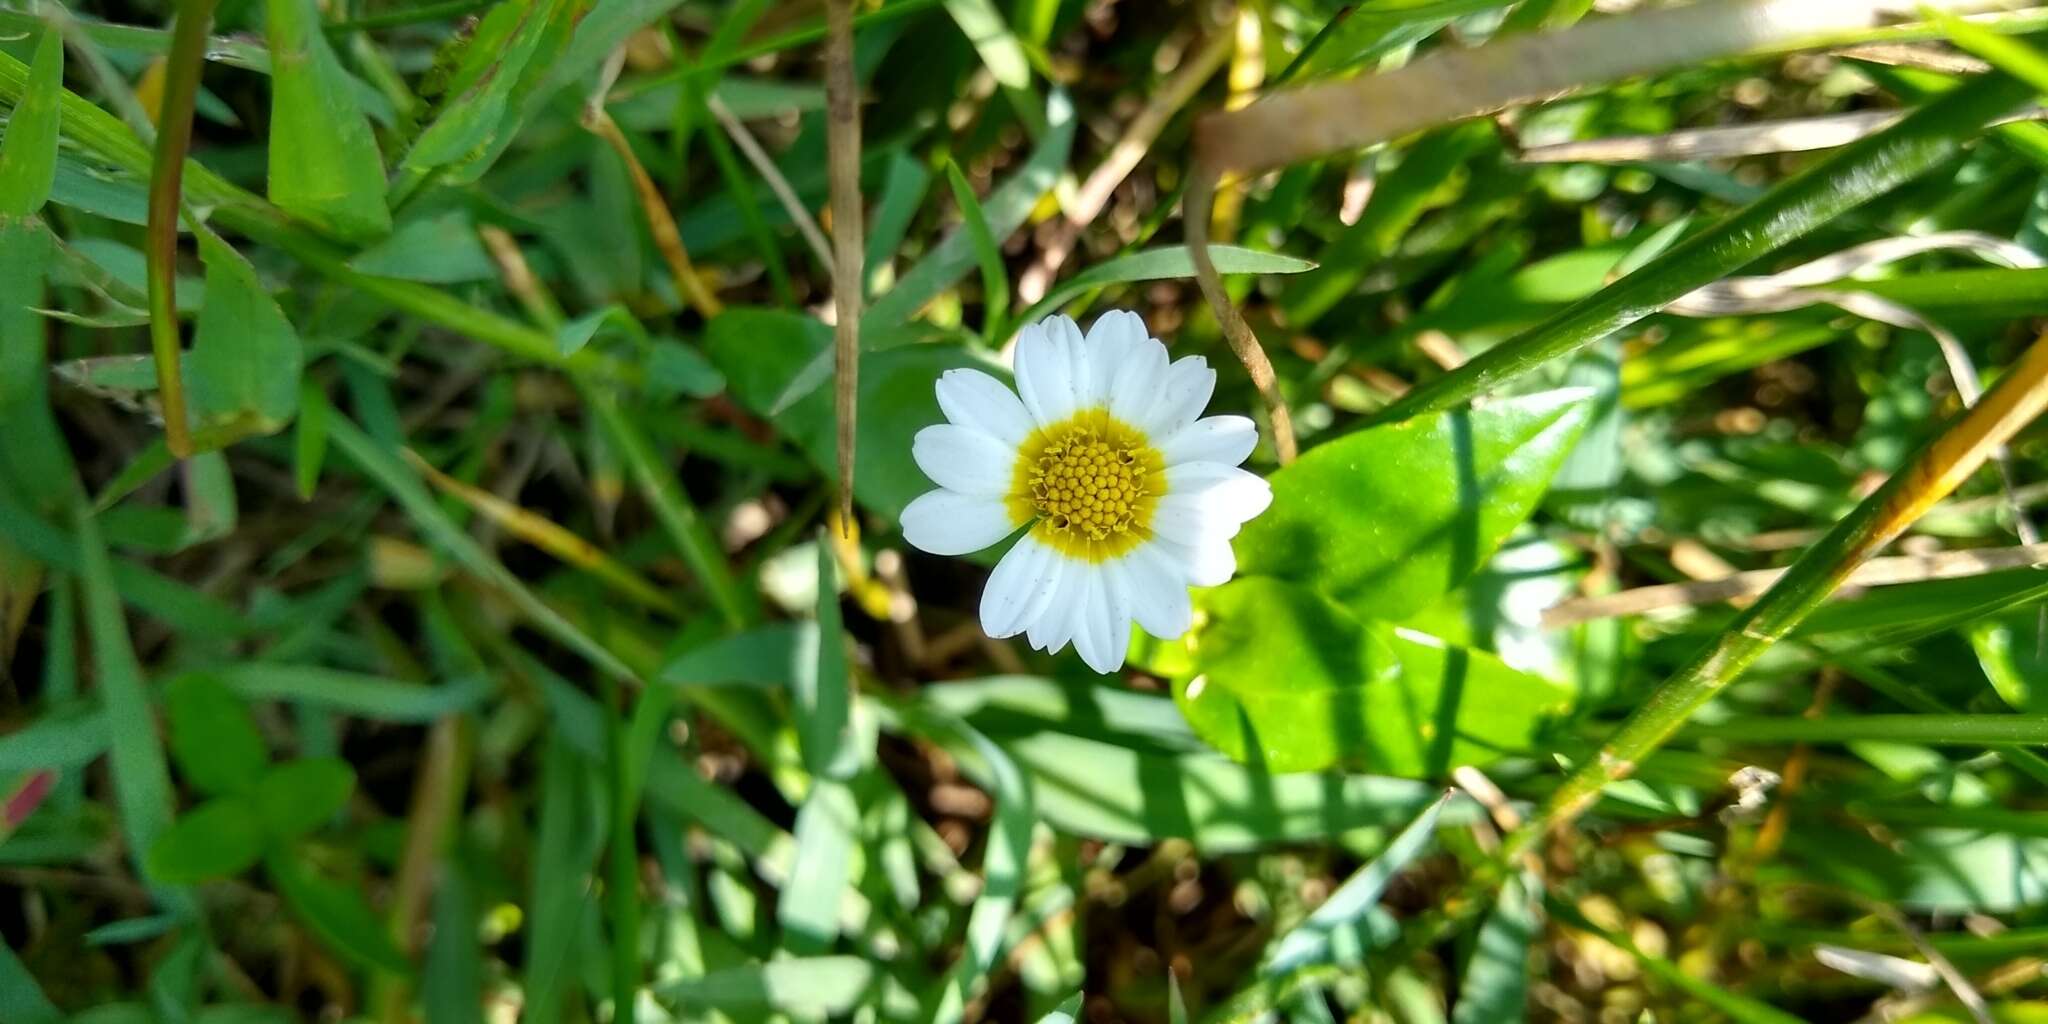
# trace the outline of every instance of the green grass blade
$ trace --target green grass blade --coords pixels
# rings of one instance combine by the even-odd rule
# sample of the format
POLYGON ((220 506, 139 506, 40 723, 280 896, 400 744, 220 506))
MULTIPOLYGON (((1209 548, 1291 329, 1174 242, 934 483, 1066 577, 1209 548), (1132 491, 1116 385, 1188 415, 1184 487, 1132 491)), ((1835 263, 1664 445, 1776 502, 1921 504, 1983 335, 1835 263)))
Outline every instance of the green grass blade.
POLYGON ((750 1017, 767 1012, 806 1018, 844 1015, 858 1005, 877 977, 873 965, 855 957, 816 957, 788 959, 715 971, 700 977, 677 980, 658 987, 659 994, 687 1010, 713 1010, 750 1017))
POLYGON ((850 786, 829 777, 817 777, 797 814, 794 831, 795 857, 777 907, 777 919, 784 932, 783 946, 801 955, 817 953, 830 948, 840 935, 841 901, 853 876, 858 842, 855 834, 861 810, 850 786))
POLYGON ((211 668, 208 672, 245 700, 273 700, 297 703, 376 721, 423 724, 476 708, 493 693, 493 686, 485 676, 466 676, 435 685, 398 681, 350 671, 315 666, 256 661, 247 661, 211 668))
POLYGON ((613 397, 588 387, 583 396, 625 462, 639 489, 729 629, 743 628, 750 617, 731 576, 731 572, 713 535, 665 462, 659 459, 646 435, 637 428, 613 397))
POLYGON ((0 1018, 21 1024, 58 1024, 67 1019, 49 999, 33 976, 8 944, 0 943, 0 1018))
POLYGON ((44 27, 29 68, 26 97, 14 107, 0 142, 0 220, 27 216, 40 210, 50 195, 55 176, 59 130, 59 97, 62 93, 63 67, 63 41, 54 27, 44 27))
POLYGON ((442 547, 470 572, 501 590, 535 625, 603 671, 623 680, 635 680, 635 674, 620 658, 546 604, 454 522, 426 488, 425 484, 392 453, 368 436, 346 417, 335 415, 328 429, 335 446, 393 497, 424 535, 442 547))
POLYGON ((30 723, 0 737, 0 775, 44 769, 63 771, 88 765, 107 749, 109 743, 106 716, 97 709, 74 704, 45 712, 30 723))
POLYGON ((1306 919, 1276 940, 1261 972, 1265 978, 1282 977, 1328 959, 1348 934, 1362 927, 1392 879, 1427 848, 1433 838, 1437 822, 1453 793, 1447 793, 1431 804, 1390 842, 1378 856, 1357 871, 1306 919))
POLYGON ((1884 131, 1845 146, 1716 225, 1683 241, 1620 281, 1564 309, 1532 329, 1477 356, 1454 371, 1414 389, 1375 416, 1375 422, 1392 422, 1461 404, 1513 378, 1633 324, 1694 289, 1721 278, 1952 158, 1979 128, 2025 101, 2033 91, 2024 83, 1996 74, 1983 76, 1923 106, 1884 131))
MULTIPOLYGON (((96 671, 96 683, 110 741, 112 777, 122 831, 138 876, 152 879, 145 863, 147 853, 172 823, 174 800, 164 751, 142 669, 132 645, 107 554, 94 517, 81 513, 76 520, 86 621, 96 671)), ((183 910, 187 904, 181 892, 159 889, 156 898, 170 910, 183 910)))
POLYGON ((1816 718, 1741 717, 1713 723, 1700 723, 1688 727, 1685 734, 1697 738, 1713 738, 1745 743, 1840 743, 1870 740, 1957 745, 2007 745, 2048 746, 2048 714, 1936 715, 1868 714, 1862 715, 1816 718))
MULTIPOLYGON (((1096 264, 1051 288, 1044 297, 1021 314, 1015 322, 1022 324, 1036 322, 1089 290, 1112 284, 1154 280, 1191 278, 1194 274, 1193 262, 1184 246, 1175 245, 1148 249, 1130 253, 1096 264)), ((1296 274, 1316 269, 1316 263, 1289 256, 1227 245, 1210 245, 1209 253, 1219 272, 1225 274, 1296 274)))
POLYGON ((945 166, 946 177, 973 248, 982 275, 984 316, 983 337, 992 345, 998 344, 1009 303, 1009 292, 1006 272, 998 245, 989 227, 986 216, 970 185, 954 162, 948 161, 945 166))

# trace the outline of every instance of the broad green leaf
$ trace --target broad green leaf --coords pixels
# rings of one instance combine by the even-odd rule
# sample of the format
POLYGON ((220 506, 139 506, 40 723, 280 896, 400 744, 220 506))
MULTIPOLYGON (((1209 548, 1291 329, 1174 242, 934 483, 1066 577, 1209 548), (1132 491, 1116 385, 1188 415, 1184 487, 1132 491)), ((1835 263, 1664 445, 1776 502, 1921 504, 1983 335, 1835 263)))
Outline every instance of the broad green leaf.
POLYGON ((183 779, 201 791, 212 795, 249 793, 269 766, 269 753, 253 718, 241 700, 213 675, 195 672, 178 676, 165 687, 165 701, 172 753, 183 779))
POLYGON ((348 260, 350 269, 376 276, 431 283, 452 283, 498 279, 498 271, 483 246, 469 212, 458 208, 406 219, 385 239, 348 260))
POLYGON ((253 798, 265 826, 273 836, 291 840, 310 832, 329 821, 346 803, 355 786, 355 771, 348 763, 337 758, 311 758, 288 761, 271 768, 256 783, 253 798))
POLYGON ((217 797, 180 816, 149 848, 148 864, 153 877, 172 884, 192 884, 236 875, 253 865, 263 854, 265 838, 262 822, 253 804, 242 797, 217 797))
POLYGON ((1590 390, 1562 389, 1360 431, 1317 446, 1271 476, 1273 506, 1245 526, 1235 543, 1240 570, 1312 584, 1362 618, 1401 619, 1428 606, 1483 564, 1512 530, 1530 515, 1593 411, 1590 390))
POLYGON ((1338 606, 1310 590, 1269 578, 1247 577, 1203 595, 1194 661, 1197 674, 1175 685, 1175 699, 1199 736, 1232 758, 1277 773, 1318 770, 1364 753, 1367 694, 1399 684, 1401 669, 1384 630, 1369 630, 1338 606))
POLYGON ((2048 713, 2048 651, 2044 651, 2044 640, 2037 611, 2031 609, 1997 618, 1978 621, 1969 627, 1968 636, 1987 679, 2007 705, 2020 712, 2048 713))
POLYGON ((265 858, 266 873, 288 907, 328 949, 362 968, 410 975, 413 966, 392 942, 384 922, 372 911, 358 888, 320 876, 315 869, 288 852, 273 852, 265 858))
POLYGON ((657 985, 656 994, 684 1008, 705 1009, 741 1014, 778 1013, 800 1018, 819 1018, 844 1015, 858 1005, 876 978, 875 968, 863 959, 847 956, 794 958, 717 970, 698 977, 683 978, 657 985))
POLYGON ((1282 976, 1309 965, 1347 956, 1346 944, 1371 948, 1360 936, 1369 934, 1366 923, 1392 879, 1429 846, 1440 817, 1452 795, 1447 792, 1431 803, 1372 860, 1360 868, 1304 920, 1276 939, 1259 973, 1268 978, 1282 976))
POLYGON ((1175 698, 1196 733, 1229 757, 1278 773, 1312 771, 1338 764, 1374 773, 1413 778, 1443 778, 1457 765, 1488 763, 1507 754, 1532 750, 1546 722, 1569 708, 1570 692, 1561 686, 1515 670, 1487 652, 1448 646, 1423 634, 1360 621, 1313 591, 1269 578, 1246 577, 1201 595, 1202 626, 1195 633, 1194 676, 1175 682, 1175 698))
POLYGON ((36 213, 49 198, 53 186, 58 154, 59 108, 63 76, 63 39, 52 21, 42 31, 33 56, 24 100, 13 108, 0 141, 0 224, 36 213))
POLYGON ((707 398, 721 393, 726 385, 723 375, 696 349, 670 338, 658 338, 651 342, 645 359, 643 389, 650 398, 707 398))
POLYGON ((353 84, 327 42, 315 0, 265 0, 266 36, 271 56, 272 101, 270 127, 268 197, 280 207, 343 239, 362 240, 389 232, 392 221, 385 205, 384 167, 370 123, 357 104, 353 84))
POLYGON ((300 340, 280 309, 261 285, 251 264, 224 242, 204 231, 199 234, 201 254, 206 267, 206 304, 201 310, 187 367, 191 406, 205 428, 225 432, 225 439, 276 432, 286 425, 297 410, 303 357, 300 340))
MULTIPOLYGON (((1024 324, 1036 322, 1090 289, 1112 284, 1154 280, 1192 278, 1194 273, 1193 261, 1185 246, 1173 245, 1137 251, 1099 263, 1059 283, 1021 315, 1015 323, 1024 324)), ((1211 245, 1208 253, 1220 274, 1296 274, 1316 269, 1315 263, 1285 255, 1227 245, 1211 245)))

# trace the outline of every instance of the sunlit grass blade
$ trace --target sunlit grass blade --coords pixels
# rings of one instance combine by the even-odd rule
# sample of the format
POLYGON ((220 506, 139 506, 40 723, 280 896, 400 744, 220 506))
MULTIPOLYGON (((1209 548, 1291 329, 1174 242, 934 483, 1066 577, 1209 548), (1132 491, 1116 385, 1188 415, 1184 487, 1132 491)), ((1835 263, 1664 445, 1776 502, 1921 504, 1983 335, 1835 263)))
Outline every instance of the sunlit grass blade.
MULTIPOLYGON (((1089 290, 1111 284, 1192 277, 1195 271, 1191 258, 1184 246, 1165 246, 1130 253, 1097 263, 1052 287, 1045 296, 1017 317, 1014 322, 1021 324, 1036 322, 1089 290)), ((1316 263, 1286 255, 1226 245, 1211 245, 1209 254, 1219 272, 1225 274, 1295 274, 1316 269, 1316 263)))
POLYGON ((1379 422, 1392 422, 1463 403, 1512 378, 1635 323, 1680 296, 1727 275, 1867 201, 1925 173, 1954 156, 1977 129, 2026 100, 2033 90, 2014 79, 1992 74, 1981 77, 1921 107, 1890 128, 1838 150, 1724 220, 1683 241, 1614 284, 1568 307, 1531 330, 1480 354, 1454 371, 1414 389, 1373 417, 1379 422))
POLYGON ((658 994, 685 1009, 714 1010, 743 1015, 773 1013, 802 1018, 841 1016, 858 1006, 877 974, 872 964, 855 957, 800 957, 715 971, 698 978, 682 979, 659 986, 658 994))
POLYGON ((1684 734, 1697 738, 1726 740, 1739 743, 1843 743, 1867 740, 1882 740, 1923 744, 2048 746, 2048 714, 1949 714, 1945 715, 1867 714, 1849 716, 1810 718, 1777 718, 1748 716, 1688 726, 1684 734))
POLYGON ((1906 465, 1807 550, 1774 585, 1669 678, 1605 742, 1596 757, 1587 760, 1550 796, 1541 813, 1509 838, 1510 852, 1521 851, 1550 828, 1569 822, 1591 805, 1607 783, 1627 777, 1697 711, 1825 600, 1860 563, 1899 534, 1976 471, 1995 451, 2048 407, 2048 335, 2036 340, 1981 401, 1951 422, 1906 465))
POLYGON ((1260 971, 1263 978, 1281 977, 1340 955, 1363 929, 1367 916, 1377 909, 1378 902, 1391 880, 1430 845, 1440 814, 1455 793, 1445 793, 1389 842, 1373 860, 1358 870, 1306 919, 1276 939, 1260 971))

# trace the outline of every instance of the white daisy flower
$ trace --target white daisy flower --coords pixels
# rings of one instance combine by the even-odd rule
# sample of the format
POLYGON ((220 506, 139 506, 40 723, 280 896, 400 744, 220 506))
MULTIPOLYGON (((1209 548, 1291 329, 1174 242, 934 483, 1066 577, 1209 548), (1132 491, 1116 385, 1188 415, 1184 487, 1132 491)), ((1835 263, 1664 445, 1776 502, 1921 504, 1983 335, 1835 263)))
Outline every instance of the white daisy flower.
POLYGON ((1002 559, 988 580, 980 605, 981 625, 992 638, 1026 634, 1034 648, 1056 653, 1070 642, 1096 672, 1111 673, 1123 666, 1132 621, 1161 640, 1180 637, 1191 625, 1189 586, 1220 586, 1235 572, 1231 538, 1271 502, 1267 481, 1238 468, 1256 446, 1256 427, 1244 416, 1201 417, 1217 376, 1199 355, 1173 361, 1134 312, 1103 313, 1084 337, 1074 320, 1058 315, 1022 329, 1015 347, 1016 394, 988 374, 969 369, 947 371, 935 386, 947 423, 926 427, 915 436, 912 455, 937 486, 906 507, 901 523, 908 543, 933 554, 960 555, 991 546, 1026 525, 1031 528, 1002 559))

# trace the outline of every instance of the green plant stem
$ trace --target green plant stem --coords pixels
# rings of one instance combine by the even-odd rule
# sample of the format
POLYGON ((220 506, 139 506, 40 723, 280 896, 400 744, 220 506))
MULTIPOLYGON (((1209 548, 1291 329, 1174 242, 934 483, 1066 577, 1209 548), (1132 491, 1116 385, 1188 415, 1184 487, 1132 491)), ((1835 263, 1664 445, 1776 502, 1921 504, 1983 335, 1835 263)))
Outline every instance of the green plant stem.
POLYGON ((1882 714, 1809 719, 1804 718, 1742 717, 1720 722, 1687 726, 1684 735, 1694 738, 1709 738, 1762 743, 1807 742, 1836 743, 1861 740, 1883 740, 1935 744, 2001 745, 2005 744, 2048 745, 2048 714, 1948 714, 1942 715, 1882 714))
POLYGON ((1510 862, 1549 829, 1568 823, 1593 804, 1606 784, 1626 777, 1696 712, 1817 607, 1864 561, 1981 467, 1987 458, 2048 406, 2048 334, 2037 340, 1980 401, 1953 421, 1906 466, 1861 503, 1789 568, 1783 577, 1652 694, 1591 759, 1581 763, 1532 819, 1510 836, 1503 850, 1510 862))
POLYGON ((178 226, 183 178, 200 75, 216 0, 182 0, 177 11, 170 53, 165 67, 164 90, 157 119, 158 129, 150 177, 145 251, 150 319, 150 333, 169 451, 183 459, 195 451, 188 423, 180 364, 182 342, 174 295, 178 226))

